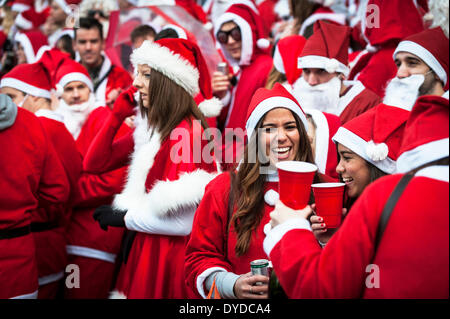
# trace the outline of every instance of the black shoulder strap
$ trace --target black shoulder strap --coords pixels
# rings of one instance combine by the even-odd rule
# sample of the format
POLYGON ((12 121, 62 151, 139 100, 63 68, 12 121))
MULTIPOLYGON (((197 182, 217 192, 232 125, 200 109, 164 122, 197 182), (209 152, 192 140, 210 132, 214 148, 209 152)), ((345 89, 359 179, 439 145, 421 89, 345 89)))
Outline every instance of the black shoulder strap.
POLYGON ((406 187, 410 181, 414 176, 414 174, 405 174, 400 180, 393 191, 383 209, 378 226, 375 242, 375 253, 381 240, 383 234, 387 226, 390 217, 398 201, 406 187))
POLYGON ((114 68, 114 65, 111 65, 110 69, 108 71, 94 86, 94 92, 96 92, 98 88, 101 84, 109 75, 114 68))

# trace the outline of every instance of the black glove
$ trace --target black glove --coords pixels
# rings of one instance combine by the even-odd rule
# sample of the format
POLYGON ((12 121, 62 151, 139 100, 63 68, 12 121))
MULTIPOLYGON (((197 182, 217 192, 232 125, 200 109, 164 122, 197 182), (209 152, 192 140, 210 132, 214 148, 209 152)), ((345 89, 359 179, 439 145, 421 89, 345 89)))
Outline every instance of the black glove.
POLYGON ((99 222, 100 226, 103 230, 107 231, 108 226, 119 227, 125 227, 124 217, 127 211, 115 209, 108 205, 104 205, 99 207, 94 211, 93 216, 94 219, 99 222))

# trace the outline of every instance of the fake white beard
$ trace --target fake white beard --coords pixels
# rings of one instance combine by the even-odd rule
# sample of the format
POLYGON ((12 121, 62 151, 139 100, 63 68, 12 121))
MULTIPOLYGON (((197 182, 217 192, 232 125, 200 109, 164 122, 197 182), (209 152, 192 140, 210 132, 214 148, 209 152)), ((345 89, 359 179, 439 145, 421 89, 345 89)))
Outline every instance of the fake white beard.
POLYGON ((64 117, 64 123, 69 132, 70 132, 76 141, 80 133, 82 127, 91 111, 96 108, 95 103, 95 96, 91 93, 88 101, 80 104, 69 105, 61 98, 59 102, 59 106, 56 112, 64 117))
POLYGON ((313 86, 309 85, 303 77, 301 77, 293 84, 293 94, 299 102, 302 108, 308 108, 338 115, 339 113, 338 106, 340 97, 340 93, 342 82, 337 76, 327 82, 313 86))
POLYGON ((383 103, 387 105, 394 106, 410 111, 414 105, 418 97, 419 93, 419 89, 423 83, 425 79, 424 75, 420 74, 416 74, 410 76, 406 78, 401 79, 397 77, 393 78, 388 84, 385 91, 385 95, 383 103))

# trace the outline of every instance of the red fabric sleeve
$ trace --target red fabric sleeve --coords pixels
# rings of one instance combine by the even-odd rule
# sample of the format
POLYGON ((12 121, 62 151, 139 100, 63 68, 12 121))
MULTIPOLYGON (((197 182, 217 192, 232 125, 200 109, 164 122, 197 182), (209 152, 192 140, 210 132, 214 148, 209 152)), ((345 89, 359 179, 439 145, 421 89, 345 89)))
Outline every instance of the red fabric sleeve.
POLYGON ((122 124, 112 113, 109 113, 107 120, 103 123, 102 127, 91 143, 83 161, 83 170, 90 173, 104 173, 121 167, 127 164, 129 156, 134 146, 133 136, 131 131, 114 141, 114 138, 119 129, 122 124))
POLYGON ((227 221, 228 190, 230 181, 228 173, 223 173, 210 182, 206 188, 204 196, 195 214, 191 236, 186 249, 185 269, 186 275, 186 282, 193 290, 197 292, 196 283, 198 276, 206 270, 213 267, 221 267, 229 271, 233 270, 226 258, 224 250, 224 243, 227 221))
POLYGON ((319 246, 312 232, 305 230, 292 230, 285 234, 271 252, 270 257, 275 271, 285 291, 290 298, 361 298, 367 274, 366 267, 371 263, 374 252, 374 241, 380 215, 386 201, 396 183, 388 185, 390 187, 375 187, 376 183, 369 186, 354 205, 340 228, 327 244, 323 250, 319 246))

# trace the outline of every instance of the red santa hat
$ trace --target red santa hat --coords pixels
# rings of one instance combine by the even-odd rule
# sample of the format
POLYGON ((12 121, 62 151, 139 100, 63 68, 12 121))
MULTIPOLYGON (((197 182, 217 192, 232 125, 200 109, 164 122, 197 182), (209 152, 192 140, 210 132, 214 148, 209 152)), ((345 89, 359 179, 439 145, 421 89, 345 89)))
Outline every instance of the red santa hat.
POLYGON ((346 15, 342 13, 336 13, 328 6, 332 5, 326 1, 314 1, 310 0, 310 2, 315 2, 321 5, 320 7, 303 22, 299 31, 299 35, 305 35, 306 29, 312 25, 313 25, 318 21, 322 20, 332 24, 342 25, 346 25, 346 15))
POLYGON ((221 102, 212 95, 211 81, 209 72, 205 61, 198 46, 192 42, 184 39, 161 39, 155 42, 144 41, 141 47, 134 50, 131 56, 131 60, 135 69, 140 65, 147 65, 151 68, 160 72, 172 80, 186 90, 189 94, 195 98, 200 93, 203 97, 204 101, 198 105, 203 114, 208 117, 214 117, 219 114, 223 106, 221 102))
POLYGON ((400 173, 405 173, 430 162, 438 160, 449 156, 449 100, 442 97, 436 96, 424 96, 419 98, 413 108, 406 124, 404 136, 400 151, 400 155, 397 161, 397 171, 400 173))
POLYGON ((362 11, 366 14, 361 20, 361 25, 363 36, 370 45, 368 49, 377 51, 375 46, 389 45, 393 41, 399 41, 413 34, 420 32, 424 29, 422 18, 415 4, 415 0, 369 0, 362 11), (371 25, 368 24, 370 21, 371 25))
POLYGON ((280 83, 276 83, 274 87, 270 90, 265 88, 259 88, 253 96, 248 109, 246 125, 247 136, 249 141, 259 121, 264 117, 266 113, 276 108, 286 108, 298 115, 307 132, 308 123, 304 112, 296 100, 280 83))
MULTIPOLYGON (((240 28, 242 40, 241 58, 240 61, 235 61, 240 65, 249 65, 251 62, 257 50, 265 50, 270 47, 270 43, 266 38, 264 26, 261 18, 257 11, 246 4, 240 3, 233 3, 219 18, 214 24, 214 34, 217 35, 222 25, 228 22, 233 22, 240 28)), ((217 43, 220 45, 225 56, 229 62, 234 61, 234 60, 221 43, 217 43)))
POLYGON ((82 0, 54 0, 64 12, 68 15, 72 13, 72 11, 71 6, 76 5, 76 6, 79 5, 82 0))
POLYGON ((73 60, 69 59, 64 59, 64 63, 61 63, 56 71, 55 76, 55 86, 58 93, 62 94, 64 87, 71 82, 75 81, 79 81, 87 85, 93 93, 93 84, 85 67, 79 63, 73 60))
POLYGON ((13 68, 10 72, 3 76, 0 83, 0 87, 10 87, 36 97, 41 97, 49 99, 51 98, 50 92, 51 88, 51 82, 50 75, 42 64, 39 61, 38 63, 28 64, 21 64, 13 68))
POLYGON ((45 10, 41 12, 36 12, 34 8, 31 8, 27 10, 19 13, 16 17, 14 24, 19 28, 23 30, 31 30, 39 28, 40 26, 44 24, 46 20, 49 15, 49 10, 45 10))
POLYGON ((339 128, 333 139, 334 143, 339 143, 348 148, 355 153, 387 174, 392 174, 396 172, 396 161, 398 157, 402 138, 406 122, 409 116, 410 112, 401 108, 396 107, 383 104, 379 105, 349 121, 339 128))
POLYGON ((295 35, 283 38, 279 41, 276 46, 273 61, 274 59, 274 67, 281 73, 285 74, 289 84, 293 84, 300 76, 303 70, 297 67, 297 60, 301 53, 307 40, 303 36, 295 35))
POLYGON ((42 32, 38 30, 29 31, 22 33, 17 33, 15 37, 15 41, 21 44, 24 50, 25 55, 27 59, 27 63, 33 63, 37 61, 39 54, 38 55, 39 50, 43 47, 48 48, 48 43, 47 38, 42 32))
POLYGON ((348 52, 350 35, 351 31, 349 27, 332 24, 322 21, 318 21, 314 26, 314 34, 308 39, 298 60, 298 68, 317 68, 324 69, 329 73, 342 73, 346 76, 349 76, 348 57, 348 52))
POLYGON ((394 59, 398 52, 408 52, 417 56, 431 68, 437 75, 442 82, 444 87, 448 87, 449 77, 449 43, 448 39, 440 27, 429 29, 408 37, 399 43, 394 53, 394 59))
POLYGON ((336 145, 333 141, 332 138, 337 132, 341 124, 339 117, 333 114, 323 112, 313 109, 304 109, 305 113, 311 116, 316 127, 315 134, 316 147, 315 148, 315 161, 319 172, 334 178, 338 178, 336 170, 338 162, 336 145))

